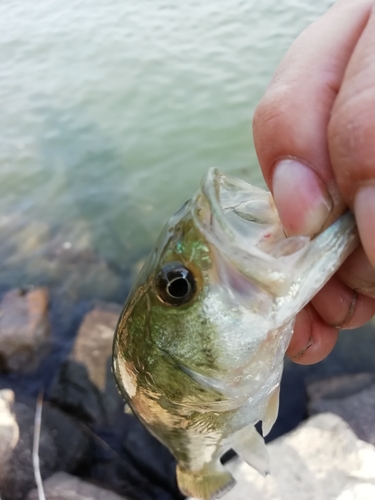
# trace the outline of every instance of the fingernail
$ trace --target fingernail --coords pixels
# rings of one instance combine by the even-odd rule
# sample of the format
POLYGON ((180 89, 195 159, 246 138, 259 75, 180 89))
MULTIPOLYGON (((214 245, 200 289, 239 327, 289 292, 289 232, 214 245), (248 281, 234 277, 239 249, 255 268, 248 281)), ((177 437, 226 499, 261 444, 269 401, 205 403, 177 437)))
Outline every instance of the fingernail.
POLYGON ((326 187, 313 170, 304 164, 292 159, 287 159, 279 162, 275 168, 273 178, 273 194, 280 218, 284 226, 286 232, 289 236, 296 235, 314 236, 322 229, 333 207, 333 202, 326 187))
POLYGON ((361 186, 355 195, 354 204, 354 209, 359 233, 362 244, 366 254, 371 264, 375 267, 375 189, 375 185, 361 186))
POLYGON ((300 351, 295 355, 291 358, 297 360, 302 358, 309 348, 311 348, 314 342, 313 338, 314 337, 310 336, 309 340, 306 346, 300 351))

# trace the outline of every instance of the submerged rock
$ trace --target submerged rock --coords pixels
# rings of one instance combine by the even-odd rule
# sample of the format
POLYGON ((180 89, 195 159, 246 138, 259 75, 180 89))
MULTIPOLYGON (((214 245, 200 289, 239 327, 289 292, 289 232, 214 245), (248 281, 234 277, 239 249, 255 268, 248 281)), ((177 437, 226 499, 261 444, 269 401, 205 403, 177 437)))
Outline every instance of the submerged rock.
MULTIPOLYGON (((52 476, 43 483, 45 496, 49 500, 126 500, 126 497, 120 496, 115 493, 93 484, 63 472, 59 472, 52 476)), ((26 500, 39 500, 38 492, 35 488, 27 495, 26 500)))
POLYGON ((0 259, 3 265, 0 271, 0 283, 22 285, 26 283, 41 283, 49 287, 57 288, 72 300, 106 298, 117 296, 123 298, 129 285, 128 272, 120 271, 111 261, 98 251, 98 246, 93 240, 92 230, 85 219, 76 218, 68 224, 52 226, 40 221, 29 218, 21 214, 16 213, 8 215, 0 215, 0 259))
POLYGON ((47 244, 50 238, 50 227, 44 222, 32 219, 27 219, 19 213, 14 213, 10 214, 0 214, 0 239, 1 243, 0 250, 0 254, 4 263, 8 266, 17 266, 24 261, 31 259, 47 244))
POLYGON ((239 459, 227 463, 225 467, 231 470, 237 481, 237 485, 225 496, 225 500, 330 500, 334 499, 371 500, 375 498, 375 447, 358 439, 348 425, 338 416, 328 413, 312 417, 290 433, 274 441, 267 446, 270 457, 270 476, 263 477, 239 459))
POLYGON ((322 380, 309 385, 307 389, 309 399, 308 408, 309 414, 312 415, 319 413, 330 412, 340 416, 347 422, 359 438, 375 445, 375 373, 364 373, 360 374, 346 375, 322 380))
POLYGON ((48 309, 49 295, 47 289, 43 288, 37 288, 26 291, 19 289, 12 290, 5 294, 0 304, 0 367, 3 371, 24 372, 35 370, 41 358, 45 353, 49 338, 50 330, 50 326, 48 316, 48 309))
MULTIPOLYGON (((88 436, 78 422, 56 408, 45 403, 43 409, 39 450, 40 470, 43 478, 47 478, 55 472, 61 470, 73 472, 82 466, 87 461, 90 441, 88 436)), ((1 468, 0 496, 2 500, 23 500, 28 491, 35 487, 34 471, 33 467, 32 454, 34 435, 34 427, 35 409, 34 402, 28 401, 20 402, 16 401, 13 406, 13 415, 19 431, 17 442, 13 444, 5 462, 1 468)))

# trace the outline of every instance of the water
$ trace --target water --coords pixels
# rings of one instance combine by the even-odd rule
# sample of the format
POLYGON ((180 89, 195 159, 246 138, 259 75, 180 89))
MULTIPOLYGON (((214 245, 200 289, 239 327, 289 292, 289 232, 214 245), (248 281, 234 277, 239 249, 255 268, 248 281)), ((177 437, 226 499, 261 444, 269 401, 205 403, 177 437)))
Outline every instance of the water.
MULTIPOLYGON (((127 269, 147 252, 165 221, 196 189, 201 176, 212 166, 262 185, 262 181, 252 142, 251 129, 252 114, 282 56, 298 34, 332 4, 332 0, 264 0, 260 1, 220 0, 177 2, 170 0, 109 0, 105 3, 92 0, 45 0, 41 1, 5 0, 0 4, 0 107, 2 130, 0 138, 0 255, 1 259, 0 280, 8 286, 31 282, 55 282, 68 288, 65 269, 51 272, 51 257, 46 266, 46 253, 58 257, 73 246, 78 248, 75 257, 87 251, 111 264, 111 269, 127 269)), ((87 286, 94 295, 113 296, 113 290, 103 293, 104 279, 93 278, 87 286)))

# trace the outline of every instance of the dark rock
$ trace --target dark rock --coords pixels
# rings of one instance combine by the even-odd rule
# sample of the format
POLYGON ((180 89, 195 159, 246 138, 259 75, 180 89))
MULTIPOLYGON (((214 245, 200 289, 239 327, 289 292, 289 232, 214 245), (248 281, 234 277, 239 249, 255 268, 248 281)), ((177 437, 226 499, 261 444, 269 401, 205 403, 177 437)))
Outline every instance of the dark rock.
POLYGON ((97 426, 112 425, 119 411, 124 405, 116 386, 111 371, 111 360, 113 336, 121 309, 120 305, 100 302, 96 305, 94 309, 86 314, 81 324, 69 359, 63 364, 50 392, 50 400, 65 410, 84 420, 86 423, 97 426))
POLYGON ((86 367, 82 364, 72 360, 68 360, 61 365, 57 376, 54 381, 49 396, 49 400, 56 405, 68 413, 88 424, 98 424, 102 423, 105 417, 105 410, 101 400, 101 393, 90 380, 86 367))
POLYGON ((125 454, 131 461, 135 465, 144 473, 146 477, 150 478, 154 484, 158 484, 166 490, 177 496, 179 495, 176 479, 176 460, 167 448, 160 443, 141 423, 136 417, 130 415, 126 415, 127 426, 128 432, 125 433, 122 442, 123 450, 125 454))
MULTIPOLYGON (((76 477, 63 472, 58 472, 46 480, 43 484, 45 496, 50 500, 126 500, 126 497, 120 496, 113 492, 107 490, 96 485, 80 479, 76 477)), ((39 500, 38 492, 35 488, 27 495, 26 500, 39 500)))
POLYGON ((24 291, 19 289, 8 292, 3 298, 0 305, 0 366, 5 371, 23 372, 35 370, 41 358, 45 353, 50 331, 48 315, 48 306, 49 298, 48 291, 44 288, 38 288, 28 291, 24 291))
MULTIPOLYGON (((47 478, 57 471, 61 470, 72 472, 82 467, 87 459, 90 441, 88 436, 78 422, 51 405, 45 404, 43 408, 39 450, 40 470, 43 478, 47 478)), ((35 406, 28 403, 16 401, 13 407, 14 414, 19 430, 19 435, 17 443, 14 447, 10 456, 2 471, 3 476, 0 488, 0 493, 2 500, 22 500, 28 492, 35 487, 35 483, 32 456, 34 433, 35 406)))
POLYGON ((308 386, 307 390, 309 398, 308 409, 310 415, 327 412, 334 413, 342 418, 348 423, 359 438, 375 445, 375 374, 369 373, 342 376, 319 381, 308 386))
MULTIPOLYGON (((143 449, 144 456, 149 455, 145 463, 136 458, 137 452, 130 454, 120 446, 123 439, 119 433, 111 435, 102 435, 103 440, 97 442, 95 453, 94 465, 91 471, 90 477, 94 480, 106 485, 119 494, 126 496, 134 500, 177 500, 185 498, 179 493, 176 482, 173 488, 169 488, 168 485, 175 481, 175 469, 168 482, 153 473, 147 465, 152 461, 159 462, 158 467, 161 469, 165 464, 166 468, 162 475, 165 476, 168 474, 168 463, 165 462, 165 456, 158 454, 154 454, 155 449, 143 449), (116 441, 120 438, 120 442, 116 441)), ((133 434, 133 421, 125 431, 129 435, 133 434)), ((138 448, 146 443, 142 440, 137 445, 138 448)), ((123 422, 119 422, 119 426, 124 432, 123 422)), ((159 448, 159 453, 162 446, 158 442, 159 448)), ((144 429, 144 433, 148 432, 144 429)))

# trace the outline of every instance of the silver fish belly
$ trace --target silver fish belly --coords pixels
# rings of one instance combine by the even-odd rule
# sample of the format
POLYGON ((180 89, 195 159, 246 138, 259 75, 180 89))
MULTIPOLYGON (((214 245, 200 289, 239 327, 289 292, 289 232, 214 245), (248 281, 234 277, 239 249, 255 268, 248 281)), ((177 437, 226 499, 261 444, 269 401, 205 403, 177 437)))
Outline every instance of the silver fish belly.
POLYGON ((113 369, 119 388, 132 410, 155 436, 167 446, 178 460, 177 473, 178 484, 183 493, 205 500, 219 498, 235 484, 234 479, 220 462, 222 454, 232 448, 251 466, 264 475, 269 469, 267 452, 263 438, 253 426, 261 420, 264 437, 271 429, 278 415, 279 391, 284 356, 292 335, 295 316, 323 286, 358 244, 358 236, 353 215, 349 211, 313 240, 307 237, 286 237, 270 193, 212 169, 207 173, 198 192, 168 222, 128 298, 116 329, 113 353, 113 369))

